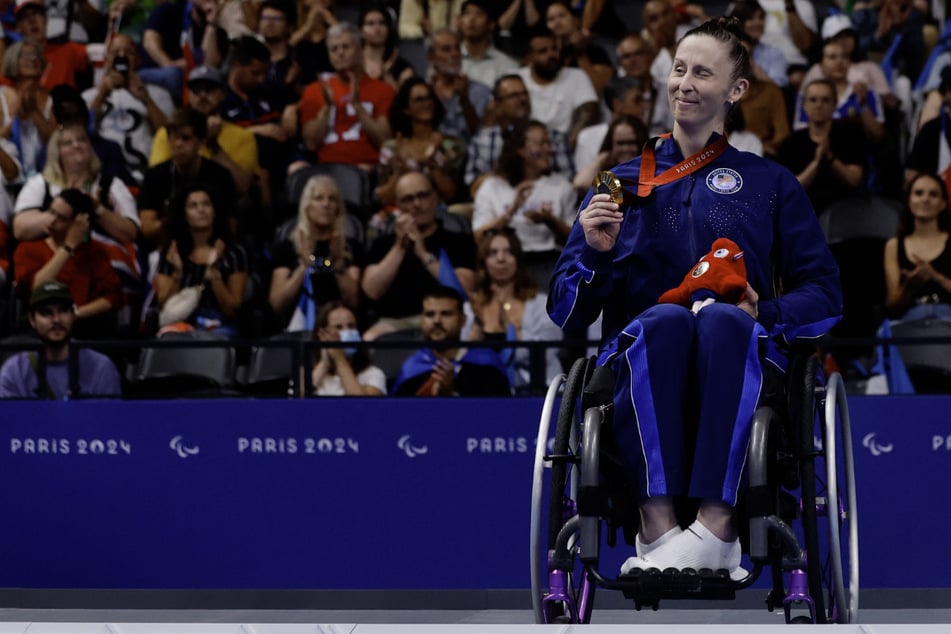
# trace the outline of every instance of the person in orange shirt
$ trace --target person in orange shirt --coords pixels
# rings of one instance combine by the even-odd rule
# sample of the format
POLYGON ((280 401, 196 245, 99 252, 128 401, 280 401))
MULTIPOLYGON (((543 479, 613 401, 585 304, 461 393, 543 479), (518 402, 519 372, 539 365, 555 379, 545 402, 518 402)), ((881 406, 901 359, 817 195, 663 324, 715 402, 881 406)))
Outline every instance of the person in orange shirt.
POLYGON ((110 262, 109 253, 101 243, 89 239, 91 219, 96 202, 89 196, 76 188, 67 188, 54 197, 47 212, 52 215, 47 237, 20 242, 14 253, 14 269, 17 289, 26 297, 41 284, 55 280, 67 285, 76 305, 77 330, 85 337, 104 338, 114 333, 116 313, 121 304, 120 281, 110 262))
POLYGON ((303 141, 308 150, 315 153, 319 163, 337 162, 357 165, 369 170, 377 165, 381 144, 392 136, 387 116, 395 94, 393 88, 383 80, 374 79, 364 74, 362 45, 359 33, 353 25, 340 22, 329 28, 327 39, 330 59, 336 73, 321 78, 305 87, 299 106, 303 141))
POLYGON ((51 89, 58 84, 66 84, 83 90, 92 84, 91 69, 85 47, 81 44, 69 41, 59 43, 49 42, 47 38, 47 12, 44 0, 17 0, 14 12, 16 29, 23 37, 33 39, 43 47, 46 66, 40 82, 44 88, 51 89))

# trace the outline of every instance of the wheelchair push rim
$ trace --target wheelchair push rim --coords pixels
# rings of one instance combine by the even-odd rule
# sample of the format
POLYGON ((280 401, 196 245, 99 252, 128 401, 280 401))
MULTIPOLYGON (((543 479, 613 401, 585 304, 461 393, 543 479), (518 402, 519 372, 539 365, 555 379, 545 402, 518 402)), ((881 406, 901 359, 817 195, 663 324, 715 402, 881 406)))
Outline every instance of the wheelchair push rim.
POLYGON ((551 418, 558 392, 564 382, 565 374, 559 374, 552 382, 548 389, 543 407, 536 438, 531 501, 530 534, 530 574, 533 608, 536 623, 543 623, 542 602, 542 580, 547 571, 547 545, 543 550, 541 542, 543 500, 546 465, 545 457, 551 418))

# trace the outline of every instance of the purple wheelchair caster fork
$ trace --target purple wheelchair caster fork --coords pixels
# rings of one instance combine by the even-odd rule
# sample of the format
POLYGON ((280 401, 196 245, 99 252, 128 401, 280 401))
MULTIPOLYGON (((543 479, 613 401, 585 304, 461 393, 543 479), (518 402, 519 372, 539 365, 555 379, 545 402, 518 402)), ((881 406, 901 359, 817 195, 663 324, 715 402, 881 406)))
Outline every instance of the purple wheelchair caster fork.
POLYGON ((811 623, 817 623, 815 604, 809 592, 808 581, 808 576, 805 570, 801 569, 793 569, 790 573, 788 593, 783 602, 786 623, 790 623, 792 619, 791 612, 793 605, 804 604, 808 607, 811 623))
POLYGON ((546 623, 552 623, 552 607, 559 605, 564 606, 564 612, 563 616, 569 617, 572 623, 579 623, 577 608, 575 601, 568 587, 569 577, 567 572, 560 570, 553 570, 549 572, 549 591, 542 599, 544 619, 546 623))

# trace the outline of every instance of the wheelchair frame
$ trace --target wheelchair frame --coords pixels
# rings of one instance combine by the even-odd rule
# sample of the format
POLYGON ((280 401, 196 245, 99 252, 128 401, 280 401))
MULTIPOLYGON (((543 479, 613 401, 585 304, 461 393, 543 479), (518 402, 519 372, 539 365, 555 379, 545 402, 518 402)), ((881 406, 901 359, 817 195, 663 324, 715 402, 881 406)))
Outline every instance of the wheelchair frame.
POLYGON ((769 405, 759 405, 753 419, 747 462, 748 486, 744 509, 749 519, 749 534, 742 541, 753 567, 743 580, 731 581, 727 570, 635 570, 630 574, 607 579, 598 569, 603 525, 608 525, 607 546, 615 547, 619 528, 632 550, 639 517, 635 502, 609 452, 613 381, 610 370, 595 367, 594 359, 577 359, 569 373, 556 378, 548 388, 539 424, 535 456, 531 504, 530 541, 531 589, 536 623, 590 623, 597 587, 621 591, 639 610, 646 605, 656 610, 661 599, 734 599, 736 591, 751 586, 768 566, 771 570, 771 584, 766 603, 770 612, 782 605, 787 623, 853 623, 857 617, 859 602, 858 520, 850 421, 843 380, 837 372, 825 378, 816 355, 793 355, 789 367, 785 413, 769 405), (550 472, 547 530, 543 533, 543 509, 546 470, 550 472), (551 451, 547 451, 550 427, 558 395, 562 392, 551 451), (804 608, 808 614, 793 613, 804 608))

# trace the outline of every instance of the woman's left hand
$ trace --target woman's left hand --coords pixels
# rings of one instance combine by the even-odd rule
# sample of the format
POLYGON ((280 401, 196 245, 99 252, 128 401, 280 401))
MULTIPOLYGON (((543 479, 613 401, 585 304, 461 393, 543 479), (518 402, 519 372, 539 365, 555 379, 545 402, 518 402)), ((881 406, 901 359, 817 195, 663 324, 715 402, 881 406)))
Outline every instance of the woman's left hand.
POLYGON ((758 295, 748 282, 743 296, 736 306, 742 310, 752 316, 755 321, 758 317, 758 295))

